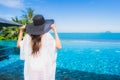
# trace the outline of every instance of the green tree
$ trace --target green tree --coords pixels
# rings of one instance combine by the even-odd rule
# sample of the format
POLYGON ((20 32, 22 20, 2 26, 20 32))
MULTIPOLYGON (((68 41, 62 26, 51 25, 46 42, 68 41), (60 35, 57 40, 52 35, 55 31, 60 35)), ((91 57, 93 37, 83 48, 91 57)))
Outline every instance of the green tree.
POLYGON ((17 40, 17 37, 19 33, 19 27, 14 27, 16 26, 12 27, 2 27, 4 28, 0 31, 2 32, 0 35, 0 40, 17 40))
POLYGON ((28 21, 28 23, 32 23, 32 21, 34 14, 34 10, 31 8, 27 8, 27 10, 22 12, 25 14, 22 15, 24 19, 25 17, 28 21))
MULTIPOLYGON (((14 26, 12 27, 2 27, 2 29, 0 29, 0 33, 1 31, 0 36, 0 40, 17 40, 19 33, 19 27, 14 26)), ((22 19, 18 19, 17 15, 15 18, 12 18, 12 21, 22 24, 25 24, 32 23, 32 21, 34 14, 34 10, 31 8, 27 8, 26 11, 22 11, 24 12, 21 18, 22 19)))
POLYGON ((12 21, 19 23, 20 23, 20 22, 17 16, 14 18, 12 18, 12 21))

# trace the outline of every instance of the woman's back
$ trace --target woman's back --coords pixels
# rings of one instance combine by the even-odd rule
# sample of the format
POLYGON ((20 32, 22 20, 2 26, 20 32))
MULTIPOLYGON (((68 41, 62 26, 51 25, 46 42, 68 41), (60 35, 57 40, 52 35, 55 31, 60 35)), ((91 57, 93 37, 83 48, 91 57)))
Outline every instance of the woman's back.
MULTIPOLYGON (((54 69, 56 66, 56 62, 55 64, 56 60, 56 54, 55 41, 51 34, 49 32, 44 34, 43 35, 41 39, 41 44, 42 44, 39 51, 37 55, 34 56, 31 54, 32 50, 30 42, 31 42, 31 36, 27 34, 25 36, 23 39, 23 41, 21 43, 21 52, 20 50, 21 54, 20 52, 21 59, 24 59, 25 61, 25 74, 27 75, 32 75, 31 74, 34 75, 34 76, 30 76, 29 77, 29 79, 27 80, 31 79, 34 80, 33 78, 36 74, 37 75, 38 73, 38 75, 42 73, 42 74, 45 73, 44 76, 46 77, 43 78, 42 76, 39 76, 39 78, 42 78, 37 80, 41 80, 41 79, 44 80, 44 78, 47 78, 47 77, 50 78, 53 73, 54 76, 53 72, 56 70, 54 69), (30 74, 28 74, 30 73, 28 72, 32 73, 30 74), (52 70, 54 71, 51 71, 52 70)), ((46 79, 47 80, 49 79, 46 79)))

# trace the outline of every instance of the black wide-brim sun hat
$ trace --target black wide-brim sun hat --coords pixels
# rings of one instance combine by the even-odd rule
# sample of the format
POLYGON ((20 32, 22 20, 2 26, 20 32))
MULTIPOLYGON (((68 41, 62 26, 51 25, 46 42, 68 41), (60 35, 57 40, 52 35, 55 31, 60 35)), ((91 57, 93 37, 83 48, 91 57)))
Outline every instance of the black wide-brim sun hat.
POLYGON ((45 20, 44 24, 35 26, 33 23, 26 25, 26 31, 27 31, 29 35, 40 35, 46 33, 51 29, 51 25, 54 24, 54 20, 52 19, 47 19, 49 20, 45 20))

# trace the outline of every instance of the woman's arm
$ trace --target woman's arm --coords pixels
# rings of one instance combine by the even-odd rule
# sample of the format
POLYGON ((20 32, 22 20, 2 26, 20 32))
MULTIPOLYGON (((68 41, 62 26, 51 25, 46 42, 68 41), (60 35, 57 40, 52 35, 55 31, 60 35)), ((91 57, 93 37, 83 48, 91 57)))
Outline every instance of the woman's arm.
POLYGON ((18 49, 20 47, 20 43, 22 40, 23 32, 25 28, 25 25, 24 25, 20 28, 20 32, 18 38, 17 45, 18 49))
POLYGON ((61 42, 58 35, 56 28, 54 24, 52 24, 51 27, 54 32, 55 40, 56 44, 56 48, 59 49, 63 48, 62 47, 61 42))

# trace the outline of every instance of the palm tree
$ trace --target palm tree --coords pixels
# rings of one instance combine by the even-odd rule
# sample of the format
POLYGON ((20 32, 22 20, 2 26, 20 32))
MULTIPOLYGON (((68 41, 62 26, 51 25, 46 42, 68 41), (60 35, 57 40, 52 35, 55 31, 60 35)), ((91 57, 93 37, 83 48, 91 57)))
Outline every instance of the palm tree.
POLYGON ((17 16, 14 18, 12 16, 12 21, 19 23, 19 20, 17 16))
MULTIPOLYGON (((16 26, 12 27, 2 27, 0 30, 1 33, 2 31, 2 34, 0 34, 0 40, 9 40, 9 39, 13 40, 17 40, 17 38, 19 34, 19 27, 14 27, 16 26)), ((18 19, 18 17, 12 18, 12 21, 22 24, 25 24, 32 23, 32 19, 34 15, 34 10, 31 8, 27 8, 27 10, 22 12, 24 12, 24 13, 21 19, 18 19)), ((24 32, 23 36, 25 34, 24 32)))
POLYGON ((17 40, 17 39, 19 32, 19 27, 18 27, 12 26, 14 27, 2 27, 1 33, 2 32, 0 35, 0 40, 5 40, 8 39, 6 40, 12 39, 13 40, 17 40))
POLYGON ((24 18, 26 18, 30 24, 31 22, 32 24, 32 20, 34 15, 34 10, 31 8, 27 8, 27 11, 22 11, 24 12, 23 17, 24 18))
POLYGON ((28 24, 29 23, 28 19, 24 18, 21 20, 21 24, 28 24))
POLYGON ((18 17, 12 18, 12 21, 22 24, 25 24, 32 23, 32 21, 34 14, 34 10, 31 8, 27 8, 26 11, 24 11, 22 10, 23 13, 22 18, 23 19, 19 20, 18 17))

